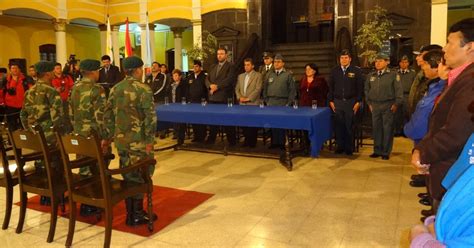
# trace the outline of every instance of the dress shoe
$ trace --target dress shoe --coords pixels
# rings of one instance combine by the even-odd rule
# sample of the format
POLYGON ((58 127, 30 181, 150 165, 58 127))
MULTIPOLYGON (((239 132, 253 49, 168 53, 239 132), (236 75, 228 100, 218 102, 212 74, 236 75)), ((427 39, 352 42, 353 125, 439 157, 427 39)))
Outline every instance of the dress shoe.
POLYGON ((427 210, 422 210, 421 213, 422 215, 428 217, 434 215, 434 211, 431 209, 427 210))
POLYGON ((415 187, 424 187, 426 186, 426 182, 424 181, 410 181, 410 186, 415 187))
POLYGON ((345 151, 342 149, 337 149, 335 152, 335 154, 341 154, 345 151))
POLYGON ((418 196, 420 198, 424 198, 429 197, 429 194, 427 193, 418 193, 417 197, 418 196))
POLYGON ((94 215, 100 214, 100 209, 97 208, 97 207, 84 204, 81 204, 80 209, 80 215, 84 217, 86 217, 94 215))
POLYGON ((380 155, 375 153, 371 153, 373 154, 369 155, 370 158, 376 158, 382 156, 380 155))
POLYGON ((389 160, 389 155, 382 155, 382 160, 389 160))
POLYGON ((420 181, 422 180, 424 181, 426 177, 425 175, 415 174, 413 175, 411 175, 411 180, 416 180, 420 181))
POLYGON ((419 201, 420 204, 428 206, 431 206, 431 201, 430 203, 429 199, 425 198, 421 199, 419 201))

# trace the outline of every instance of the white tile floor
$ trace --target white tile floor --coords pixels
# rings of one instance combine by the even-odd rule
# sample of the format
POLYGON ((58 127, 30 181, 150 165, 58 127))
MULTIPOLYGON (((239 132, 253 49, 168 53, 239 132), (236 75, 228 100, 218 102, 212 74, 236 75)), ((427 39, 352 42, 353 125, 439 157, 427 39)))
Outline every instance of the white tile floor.
MULTIPOLYGON (((408 163, 412 145, 408 139, 396 138, 393 153, 389 161, 368 158, 372 151, 370 147, 363 148, 359 154, 350 159, 323 151, 320 158, 294 158, 294 171, 289 172, 275 160, 178 151, 165 151, 156 154, 158 166, 154 176, 154 183, 163 186, 214 193, 213 197, 153 236, 146 238, 116 231, 112 232, 112 247, 408 247, 408 232, 410 227, 419 221, 419 211, 424 208, 418 203, 416 194, 424 189, 411 187, 407 184, 413 171, 408 163)), ((28 210, 23 234, 16 234, 15 229, 18 219, 18 207, 14 206, 9 230, 0 230, 0 247, 64 247, 67 231, 68 219, 59 218, 54 243, 45 243, 49 225, 49 214, 28 210)), ((104 228, 77 222, 73 247, 99 247, 103 246, 104 228)), ((5 192, 0 189, 0 221, 3 221, 5 192)), ((15 188, 15 201, 18 201, 18 194, 15 188)))

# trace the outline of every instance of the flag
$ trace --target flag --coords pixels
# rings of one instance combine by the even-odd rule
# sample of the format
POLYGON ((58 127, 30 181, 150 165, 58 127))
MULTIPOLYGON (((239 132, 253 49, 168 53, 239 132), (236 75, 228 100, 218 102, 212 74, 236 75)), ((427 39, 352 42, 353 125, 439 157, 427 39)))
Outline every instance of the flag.
POLYGON ((109 16, 107 16, 107 24, 106 41, 106 53, 111 59, 111 60, 112 65, 114 61, 113 47, 111 31, 110 20, 109 21, 109 16))
POLYGON ((127 17, 126 21, 126 25, 125 40, 125 57, 129 57, 132 56, 132 50, 130 38, 129 27, 129 22, 127 17))
POLYGON ((145 71, 148 72, 149 72, 152 62, 152 56, 150 40, 150 35, 149 24, 148 13, 147 11, 146 18, 146 42, 146 50, 145 67, 145 71))

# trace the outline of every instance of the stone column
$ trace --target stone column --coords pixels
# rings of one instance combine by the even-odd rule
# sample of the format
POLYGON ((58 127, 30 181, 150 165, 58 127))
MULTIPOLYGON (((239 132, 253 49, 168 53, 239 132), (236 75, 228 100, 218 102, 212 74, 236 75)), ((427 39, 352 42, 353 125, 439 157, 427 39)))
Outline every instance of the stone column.
POLYGON ((184 30, 184 28, 180 27, 171 28, 172 32, 173 30, 174 38, 174 51, 175 49, 174 55, 175 63, 174 68, 177 69, 182 69, 182 34, 184 30))
POLYGON ((66 20, 64 19, 54 19, 53 22, 55 31, 56 41, 56 62, 60 62, 63 66, 67 61, 66 39, 66 20))
POLYGON ((107 25, 103 24, 100 24, 98 27, 100 31, 100 36, 101 52, 101 56, 106 54, 107 53, 106 48, 107 50, 107 25))
POLYGON ((193 0, 192 3, 192 19, 191 21, 193 29, 193 46, 198 44, 198 47, 202 48, 202 27, 201 6, 201 0, 193 0))
POLYGON ((431 27, 430 44, 438 44, 442 46, 446 44, 447 29, 448 9, 448 0, 432 0, 431 15, 431 27))
POLYGON ((155 61, 156 60, 155 45, 155 24, 149 24, 150 35, 151 53, 151 62, 155 61))
POLYGON ((112 38, 113 56, 114 64, 119 67, 120 67, 120 56, 119 36, 119 26, 112 26, 112 33, 111 31, 112 38))
POLYGON ((143 60, 145 67, 150 67, 149 63, 148 62, 147 50, 146 37, 146 24, 139 24, 139 26, 141 30, 140 37, 141 35, 141 59, 143 60))

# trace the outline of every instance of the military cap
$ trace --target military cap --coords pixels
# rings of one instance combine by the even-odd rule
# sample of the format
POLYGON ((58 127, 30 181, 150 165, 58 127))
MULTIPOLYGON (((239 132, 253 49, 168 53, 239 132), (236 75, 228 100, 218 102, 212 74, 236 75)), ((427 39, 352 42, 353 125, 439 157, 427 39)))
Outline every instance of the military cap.
POLYGON ((125 70, 133 69, 141 67, 145 64, 143 62, 140 58, 136 56, 130 56, 132 57, 128 57, 123 60, 123 66, 125 70))
POLYGON ((410 61, 409 60, 409 59, 407 55, 404 55, 400 57, 399 61, 406 60, 410 61))
POLYGON ((440 45, 434 44, 429 44, 431 45, 427 45, 421 46, 419 51, 413 51, 413 54, 418 55, 426 51, 437 50, 442 50, 442 47, 440 45))
POLYGON ((5 68, 0 68, 0 73, 7 73, 7 69, 5 68))
POLYGON ((374 58, 377 60, 383 59, 384 60, 389 60, 389 56, 385 54, 381 53, 380 53, 374 58))
POLYGON ((87 71, 95 71, 100 69, 100 61, 91 59, 84 59, 80 64, 80 70, 87 71))
POLYGON ((264 52, 263 54, 263 58, 268 58, 266 57, 270 58, 273 58, 273 54, 270 52, 264 52))
POLYGON ((284 61, 284 59, 282 55, 278 53, 278 54, 275 55, 274 60, 280 60, 284 61))
POLYGON ((51 71, 53 71, 56 64, 56 63, 49 61, 41 61, 35 64, 35 69, 37 73, 53 72, 51 71))

